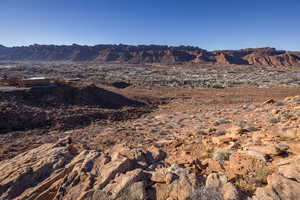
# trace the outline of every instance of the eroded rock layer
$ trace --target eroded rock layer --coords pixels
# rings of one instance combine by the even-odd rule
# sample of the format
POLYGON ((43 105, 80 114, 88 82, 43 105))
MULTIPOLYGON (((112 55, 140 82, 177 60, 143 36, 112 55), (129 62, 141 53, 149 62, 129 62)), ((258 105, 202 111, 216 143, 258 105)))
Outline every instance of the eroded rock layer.
POLYGON ((183 46, 174 47, 170 46, 148 45, 140 45, 136 46, 126 45, 107 45, 85 46, 73 44, 75 45, 63 45, 59 46, 55 45, 35 45, 9 48, 11 47, 0 46, 0 60, 23 61, 82 61, 105 62, 130 63, 162 63, 167 64, 187 62, 204 63, 232 64, 241 65, 257 65, 280 66, 290 66, 300 64, 300 53, 277 50, 273 48, 255 48, 236 50, 208 51, 197 47, 183 46))

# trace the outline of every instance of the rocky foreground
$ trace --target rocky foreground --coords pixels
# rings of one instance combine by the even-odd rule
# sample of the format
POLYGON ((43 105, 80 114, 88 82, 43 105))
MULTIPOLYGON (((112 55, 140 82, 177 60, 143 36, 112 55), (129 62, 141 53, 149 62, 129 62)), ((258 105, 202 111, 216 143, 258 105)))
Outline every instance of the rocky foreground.
POLYGON ((130 143, 117 144, 110 148, 99 150, 94 150, 88 147, 73 144, 71 137, 64 138, 55 143, 50 143, 20 154, 11 159, 0 161, 0 200, 19 199, 47 199, 115 200, 142 200, 146 199, 167 200, 181 200, 194 199, 209 200, 213 199, 228 200, 297 200, 300 196, 300 150, 299 146, 300 130, 299 125, 300 117, 300 96, 286 98, 282 103, 271 99, 261 104, 249 105, 236 111, 241 120, 231 124, 230 120, 222 119, 214 122, 215 128, 200 129, 196 127, 184 132, 174 134, 172 139, 158 142, 134 148, 130 143), (246 121, 241 119, 250 119, 246 121))

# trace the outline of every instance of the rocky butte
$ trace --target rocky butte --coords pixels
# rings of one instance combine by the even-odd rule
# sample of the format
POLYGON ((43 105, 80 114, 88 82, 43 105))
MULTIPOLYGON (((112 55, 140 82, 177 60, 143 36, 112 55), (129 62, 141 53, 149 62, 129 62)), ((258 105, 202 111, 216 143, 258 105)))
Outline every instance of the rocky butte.
POLYGON ((242 65, 257 65, 280 66, 290 66, 300 64, 300 52, 293 52, 281 50, 277 50, 274 48, 253 48, 237 50, 208 51, 197 47, 185 46, 176 46, 142 45, 135 46, 127 45, 105 45, 85 46, 73 44, 74 45, 35 45, 16 47, 10 47, 0 46, 0 60, 11 61, 85 61, 104 62, 127 63, 162 63, 167 64, 187 62, 206 63, 231 64, 242 65))

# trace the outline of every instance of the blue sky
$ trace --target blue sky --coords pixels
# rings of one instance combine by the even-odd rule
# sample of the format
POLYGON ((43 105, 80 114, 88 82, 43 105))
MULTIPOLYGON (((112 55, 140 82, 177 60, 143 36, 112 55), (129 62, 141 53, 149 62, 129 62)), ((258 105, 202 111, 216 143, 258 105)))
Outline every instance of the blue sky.
POLYGON ((7 46, 16 46, 34 44, 70 44, 74 43, 91 45, 98 44, 152 44, 175 45, 192 45, 211 50, 216 49, 237 49, 251 47, 260 47, 269 46, 289 50, 300 50, 300 0, 0 0, 0 44, 7 46))

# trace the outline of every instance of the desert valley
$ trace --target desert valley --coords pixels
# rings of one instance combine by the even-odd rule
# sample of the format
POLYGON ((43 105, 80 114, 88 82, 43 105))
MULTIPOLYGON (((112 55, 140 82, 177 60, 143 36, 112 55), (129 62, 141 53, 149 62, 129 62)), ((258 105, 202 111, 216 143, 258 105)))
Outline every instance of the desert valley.
POLYGON ((75 45, 35 45, 19 47, 0 47, 0 200, 7 200, 144 200, 296 200, 300 198, 300 52, 295 52, 265 48, 211 51, 189 46, 127 45, 107 45, 83 46, 75 45))

